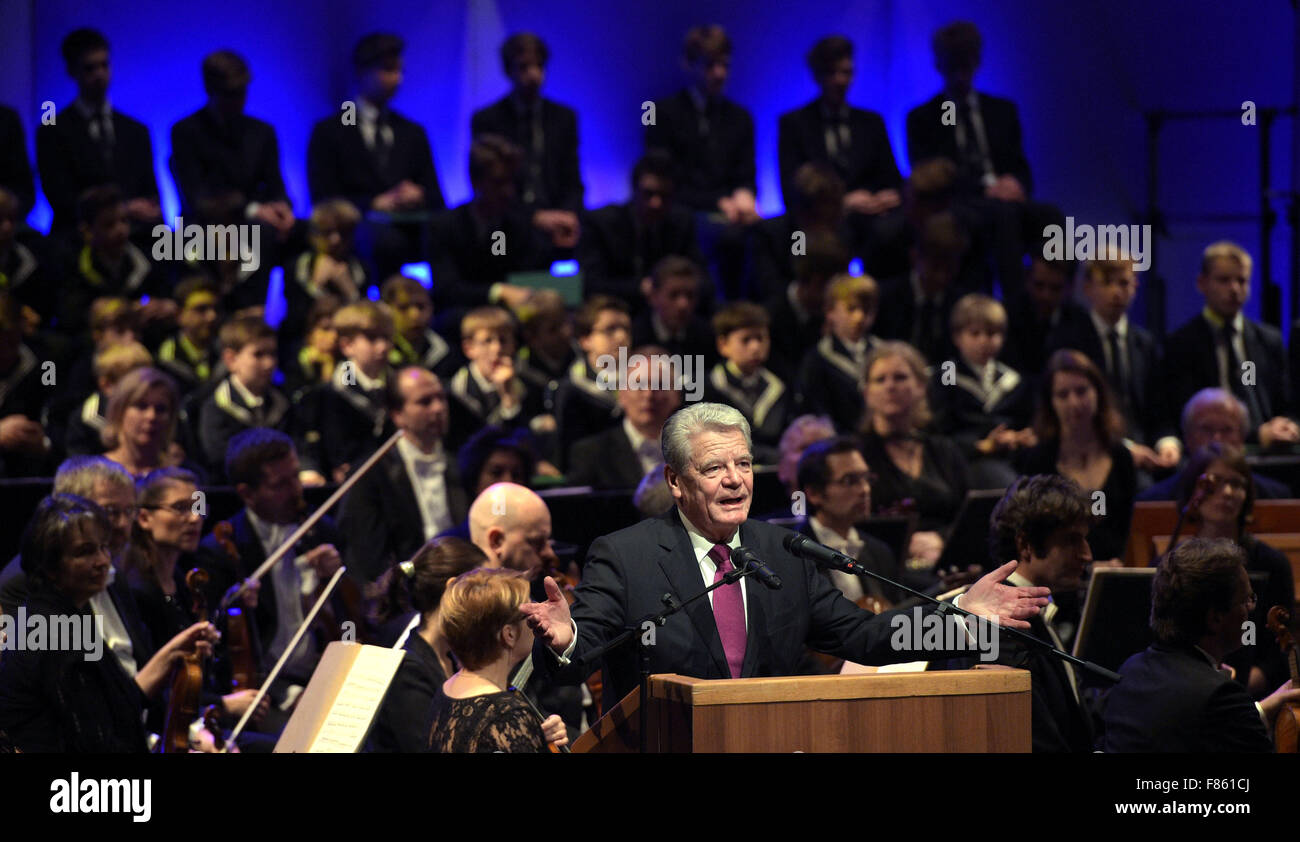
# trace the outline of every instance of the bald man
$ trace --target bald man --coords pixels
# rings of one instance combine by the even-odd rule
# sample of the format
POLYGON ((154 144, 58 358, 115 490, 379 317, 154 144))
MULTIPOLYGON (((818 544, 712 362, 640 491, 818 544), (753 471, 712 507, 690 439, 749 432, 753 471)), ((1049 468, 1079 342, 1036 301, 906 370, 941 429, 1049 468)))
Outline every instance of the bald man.
POLYGON ((558 560, 551 546, 551 516, 545 503, 536 493, 521 485, 503 482, 491 485, 478 496, 469 510, 470 540, 488 555, 490 567, 501 567, 525 572, 530 581, 536 581, 541 570, 556 565, 558 560))
POLYGON ((389 380, 387 393, 388 411, 394 425, 405 433, 395 446, 344 496, 338 524, 347 538, 346 566, 371 581, 394 565, 410 558, 427 540, 461 522, 465 516, 467 499, 461 483, 456 458, 444 450, 443 439, 447 431, 449 414, 447 396, 439 377, 424 368, 409 365, 389 380))

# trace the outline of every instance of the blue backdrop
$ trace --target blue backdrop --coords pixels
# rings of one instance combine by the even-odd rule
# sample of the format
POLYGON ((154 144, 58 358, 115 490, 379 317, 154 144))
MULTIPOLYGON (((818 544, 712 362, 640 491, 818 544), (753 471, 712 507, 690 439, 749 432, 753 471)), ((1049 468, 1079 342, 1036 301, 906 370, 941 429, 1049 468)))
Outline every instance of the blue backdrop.
MULTIPOLYGON (((254 70, 247 111, 277 126, 288 189, 300 216, 308 212, 304 157, 311 124, 351 96, 349 54, 358 35, 380 29, 401 33, 408 41, 405 82, 394 105, 428 127, 445 194, 453 204, 469 196, 466 168, 469 113, 507 90, 497 51, 503 36, 525 28, 539 33, 553 49, 545 92, 579 110, 582 170, 590 206, 626 198, 629 167, 641 150, 641 103, 681 86, 677 60, 682 35, 691 24, 715 21, 729 28, 735 48, 730 94, 753 111, 756 120, 761 210, 781 211, 775 168, 777 116, 816 93, 802 58, 813 40, 840 31, 857 42, 857 72, 850 100, 885 114, 901 167, 907 171, 903 129, 906 111, 939 88, 928 45, 932 31, 957 17, 976 21, 985 36, 985 58, 976 86, 1018 101, 1039 197, 1055 202, 1082 223, 1133 223, 1146 202, 1143 108, 1239 108, 1245 99, 1265 106, 1291 102, 1294 13, 1287 0, 1258 0, 1249 10, 1206 0, 1158 0, 1143 4, 1107 0, 1086 4, 1012 0, 965 3, 942 0, 806 0, 800 3, 661 0, 642 2, 507 0, 348 2, 341 0, 228 0, 182 4, 160 0, 86 3, 73 0, 0 0, 0 100, 19 107, 31 135, 45 100, 62 107, 76 94, 57 50, 62 36, 77 25, 99 27, 113 43, 113 103, 151 126, 165 211, 173 216, 177 203, 167 167, 169 126, 204 102, 198 63, 205 53, 224 46, 244 53, 254 70)), ((1161 143, 1161 200, 1171 211, 1248 212, 1257 209, 1257 127, 1224 121, 1173 125, 1161 143)), ((1230 236, 1258 255, 1258 228, 1244 223, 1174 225, 1161 245, 1159 272, 1170 280, 1169 319, 1175 325, 1195 310, 1194 278, 1200 249, 1213 239, 1230 236)), ((1274 186, 1289 184, 1293 121, 1283 119, 1274 135, 1274 186)), ((1286 278, 1288 231, 1281 225, 1274 239, 1275 280, 1286 278)), ((32 224, 48 225, 48 208, 37 207, 32 224)))

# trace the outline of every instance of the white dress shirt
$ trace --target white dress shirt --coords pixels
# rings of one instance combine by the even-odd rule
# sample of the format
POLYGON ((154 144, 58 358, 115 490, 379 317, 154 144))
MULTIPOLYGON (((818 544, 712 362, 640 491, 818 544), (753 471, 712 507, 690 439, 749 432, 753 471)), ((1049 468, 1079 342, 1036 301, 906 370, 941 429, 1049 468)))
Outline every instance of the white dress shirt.
MULTIPOLYGON (((123 621, 107 589, 91 597, 89 604, 96 617, 102 618, 102 631, 104 642, 117 659, 128 676, 134 677, 139 669, 134 655, 132 643, 123 621)), ((112 586, 116 577, 116 567, 110 567, 107 585, 112 586)))
MULTIPOLYGON (((313 569, 299 566, 294 552, 290 549, 270 572, 276 600, 277 616, 275 635, 267 649, 267 654, 272 661, 278 660, 305 619, 301 597, 314 593, 318 580, 313 569)), ((250 509, 246 509, 249 521, 268 556, 279 548, 297 527, 297 524, 271 524, 262 520, 250 509)), ((284 667, 293 671, 309 671, 313 665, 316 653, 315 639, 309 634, 303 636, 293 654, 284 667)))
POLYGON ((625 416, 622 423, 623 429, 640 463, 643 476, 653 468, 663 462, 661 439, 650 439, 639 432, 625 416))
POLYGON ((443 531, 454 526, 449 511, 445 475, 447 462, 442 443, 438 442, 432 454, 425 454, 405 436, 398 440, 397 449, 411 483, 420 512, 426 541, 443 531))
MULTIPOLYGON (((809 518, 816 541, 850 558, 857 560, 865 545, 855 527, 851 526, 847 536, 842 536, 829 527, 822 525, 815 515, 809 518)), ((855 574, 837 570, 829 570, 831 580, 847 599, 855 602, 865 594, 861 578, 855 574)))
MULTIPOLYGON (((718 565, 709 554, 716 543, 703 535, 686 517, 678 508, 678 515, 686 529, 701 574, 703 585, 707 587, 713 584, 718 565)), ((748 609, 747 580, 742 578, 739 582, 741 588, 746 617, 746 629, 748 629, 748 609)), ((738 528, 726 544, 732 551, 741 545, 738 528)), ((695 594, 678 594, 678 599, 687 599, 695 594)), ((712 606, 715 592, 710 592, 708 597, 712 606)))

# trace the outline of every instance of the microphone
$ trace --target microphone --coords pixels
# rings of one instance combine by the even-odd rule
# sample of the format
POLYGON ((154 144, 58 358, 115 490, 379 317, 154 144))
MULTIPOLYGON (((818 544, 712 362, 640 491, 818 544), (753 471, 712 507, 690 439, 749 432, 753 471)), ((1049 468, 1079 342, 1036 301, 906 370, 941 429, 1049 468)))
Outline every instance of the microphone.
POLYGON ((749 549, 742 546, 732 550, 731 557, 733 564, 752 571, 762 582, 766 586, 770 589, 776 590, 782 587, 781 579, 749 549))
POLYGON ((823 566, 847 572, 856 572, 862 569, 860 565, 854 559, 833 550, 805 536, 789 530, 783 539, 783 546, 788 552, 805 559, 811 560, 823 566))

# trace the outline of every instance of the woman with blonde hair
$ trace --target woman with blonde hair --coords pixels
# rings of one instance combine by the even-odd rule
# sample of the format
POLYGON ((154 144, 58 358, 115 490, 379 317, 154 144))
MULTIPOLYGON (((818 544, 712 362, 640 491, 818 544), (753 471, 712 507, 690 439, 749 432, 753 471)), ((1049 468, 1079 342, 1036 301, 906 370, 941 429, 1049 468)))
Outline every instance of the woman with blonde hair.
POLYGON ((433 701, 429 750, 442 753, 545 752, 549 738, 561 746, 567 742, 560 717, 553 715, 542 722, 521 694, 509 691, 509 675, 532 652, 533 634, 519 608, 529 600, 529 583, 520 571, 480 568, 457 577, 448 584, 439 610, 443 634, 461 667, 440 688, 433 701))
POLYGON ((178 418, 180 397, 174 379, 156 368, 142 367, 129 372, 117 384, 110 395, 103 440, 108 450, 104 455, 109 459, 120 464, 134 477, 138 479, 159 468, 176 466, 184 460, 184 454, 174 442, 178 418))

